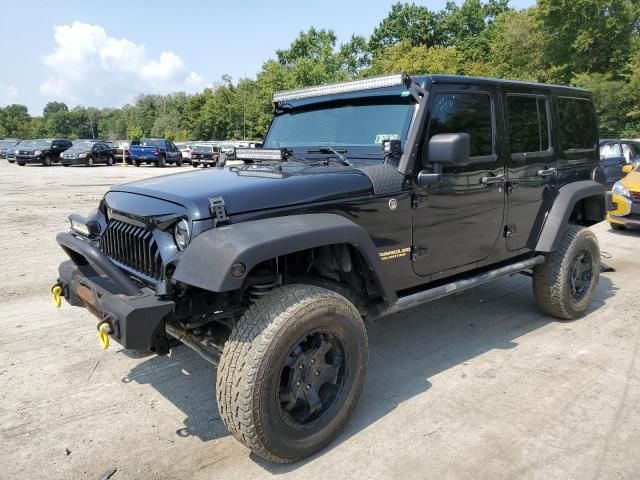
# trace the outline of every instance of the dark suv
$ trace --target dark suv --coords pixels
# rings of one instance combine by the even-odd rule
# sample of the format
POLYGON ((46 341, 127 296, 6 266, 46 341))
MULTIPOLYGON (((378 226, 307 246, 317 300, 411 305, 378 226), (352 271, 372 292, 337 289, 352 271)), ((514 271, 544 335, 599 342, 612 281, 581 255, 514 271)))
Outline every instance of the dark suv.
POLYGON ((112 187, 89 217, 71 216, 71 231, 58 234, 57 241, 71 259, 61 264, 53 294, 94 313, 103 346, 112 338, 126 348, 165 354, 180 340, 218 367, 216 391, 219 414, 232 434, 259 455, 273 462, 290 462, 304 458, 331 441, 340 432, 357 404, 367 369, 366 322, 519 272, 532 277, 534 295, 543 313, 569 321, 585 314, 595 294, 600 270, 600 253, 596 237, 587 227, 606 218, 605 187, 591 179, 599 161, 597 127, 590 93, 567 87, 431 74, 414 78, 401 74, 274 94, 274 117, 261 148, 234 150, 242 165, 193 171, 112 187))
POLYGON ((101 163, 109 166, 113 165, 115 160, 111 145, 104 142, 91 140, 79 140, 74 142, 71 147, 61 154, 60 161, 63 166, 78 165, 84 165, 90 167, 101 163))
POLYGON ((16 150, 16 161, 18 165, 23 166, 28 163, 40 163, 44 166, 51 166, 53 162, 58 162, 60 158, 60 154, 72 146, 72 141, 65 139, 36 139, 38 140, 21 141, 16 150))

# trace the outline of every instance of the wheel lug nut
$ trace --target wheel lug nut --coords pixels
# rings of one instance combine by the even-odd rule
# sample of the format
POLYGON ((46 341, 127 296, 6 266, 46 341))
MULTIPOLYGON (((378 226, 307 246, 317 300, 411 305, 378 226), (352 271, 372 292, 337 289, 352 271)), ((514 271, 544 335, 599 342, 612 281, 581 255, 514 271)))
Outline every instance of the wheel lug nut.
POLYGON ((315 363, 315 359, 312 359, 311 362, 313 365, 315 363))
POLYGON ((300 386, 301 382, 299 381, 297 381, 296 384, 296 386, 300 386))
POLYGON ((316 376, 319 376, 321 374, 319 373, 321 372, 317 371, 315 372, 316 376))
POLYGON ((299 368, 299 370, 302 370, 303 369, 303 365, 300 365, 299 368))
POLYGON ((306 386, 306 389, 310 389, 310 385, 308 383, 306 386))

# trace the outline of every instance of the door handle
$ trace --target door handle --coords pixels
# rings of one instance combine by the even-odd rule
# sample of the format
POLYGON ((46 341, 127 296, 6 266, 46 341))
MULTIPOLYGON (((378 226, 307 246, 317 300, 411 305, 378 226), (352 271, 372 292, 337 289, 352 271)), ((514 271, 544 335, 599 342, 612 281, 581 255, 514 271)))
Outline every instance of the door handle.
POLYGON ((538 176, 543 177, 551 176, 556 174, 557 173, 557 169, 555 168, 549 168, 547 169, 543 169, 538 171, 537 174, 538 176))
POLYGON ((500 174, 502 175, 492 176, 482 177, 481 179, 481 183, 488 186, 488 185, 492 185, 504 183, 506 178, 504 174, 500 174))

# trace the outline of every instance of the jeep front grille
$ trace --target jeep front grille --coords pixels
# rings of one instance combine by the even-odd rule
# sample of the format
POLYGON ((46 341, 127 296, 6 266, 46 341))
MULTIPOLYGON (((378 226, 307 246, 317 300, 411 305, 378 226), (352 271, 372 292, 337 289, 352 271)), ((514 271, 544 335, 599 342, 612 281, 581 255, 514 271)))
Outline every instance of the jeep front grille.
POLYGON ((142 227, 112 219, 102 237, 101 246, 103 253, 116 262, 135 271, 157 280, 163 280, 163 266, 158 246, 151 232, 142 227))

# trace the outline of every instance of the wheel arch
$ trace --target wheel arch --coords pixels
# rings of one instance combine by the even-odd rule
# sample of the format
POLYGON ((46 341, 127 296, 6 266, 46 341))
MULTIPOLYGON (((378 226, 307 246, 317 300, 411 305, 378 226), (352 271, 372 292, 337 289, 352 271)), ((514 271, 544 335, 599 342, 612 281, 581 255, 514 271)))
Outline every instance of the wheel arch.
POLYGON ((194 239, 182 255, 173 275, 174 279, 186 284, 214 292, 234 291, 241 288, 247 276, 235 277, 231 274, 231 266, 237 263, 244 264, 248 273, 261 263, 277 258, 320 247, 343 244, 351 246, 364 260, 382 295, 387 302, 394 302, 397 296, 385 273, 376 247, 368 233, 353 221, 336 214, 323 213, 295 215, 263 219, 220 227, 205 232, 194 239))
POLYGON ((589 180, 584 180, 565 185, 558 189, 551 208, 547 215, 540 234, 533 245, 528 246, 534 250, 540 252, 552 252, 557 249, 566 225, 571 224, 589 226, 604 220, 606 215, 605 185, 589 180))

